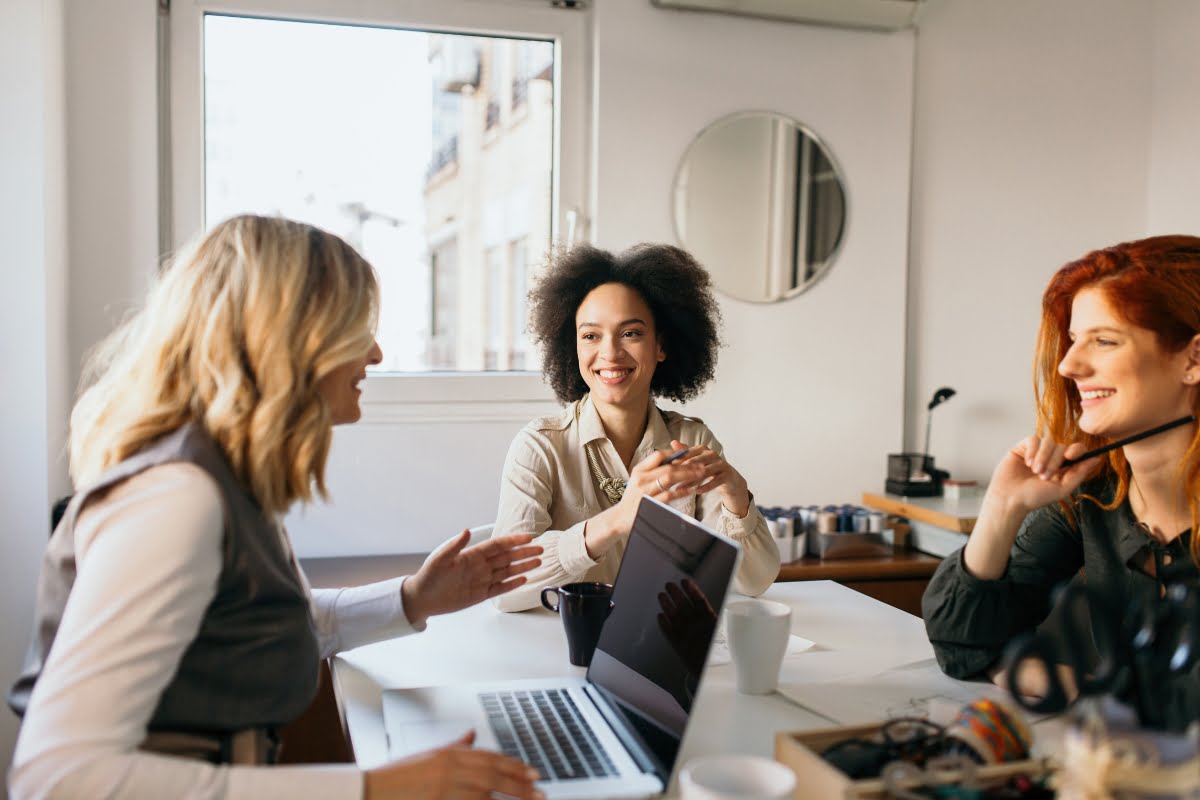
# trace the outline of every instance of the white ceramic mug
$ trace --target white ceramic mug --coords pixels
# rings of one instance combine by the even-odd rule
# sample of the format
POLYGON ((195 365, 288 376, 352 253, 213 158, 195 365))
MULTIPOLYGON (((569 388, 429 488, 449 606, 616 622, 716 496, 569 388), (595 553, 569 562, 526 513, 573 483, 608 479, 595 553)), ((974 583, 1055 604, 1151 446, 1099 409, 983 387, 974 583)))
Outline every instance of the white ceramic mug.
POLYGON ((759 599, 749 599, 729 603, 726 608, 727 641, 736 672, 737 691, 749 694, 767 694, 776 690, 781 663, 790 638, 791 608, 783 603, 759 599))
POLYGON ((786 800, 792 797, 796 782, 795 773, 788 767, 763 756, 731 755, 703 756, 689 761, 680 773, 679 787, 682 800, 786 800))

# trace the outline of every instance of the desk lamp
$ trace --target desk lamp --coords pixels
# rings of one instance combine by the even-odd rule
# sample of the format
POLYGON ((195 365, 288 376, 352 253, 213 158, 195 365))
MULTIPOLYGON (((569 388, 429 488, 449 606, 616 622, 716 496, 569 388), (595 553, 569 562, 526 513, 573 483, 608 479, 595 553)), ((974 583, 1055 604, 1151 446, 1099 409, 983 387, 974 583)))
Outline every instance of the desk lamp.
POLYGON ((937 389, 927 407, 927 420, 923 452, 888 454, 888 474, 885 484, 886 491, 894 494, 918 497, 928 497, 941 496, 943 492, 943 481, 949 477, 949 472, 934 468, 934 457, 929 454, 932 410, 956 394, 952 387, 942 387, 937 389))

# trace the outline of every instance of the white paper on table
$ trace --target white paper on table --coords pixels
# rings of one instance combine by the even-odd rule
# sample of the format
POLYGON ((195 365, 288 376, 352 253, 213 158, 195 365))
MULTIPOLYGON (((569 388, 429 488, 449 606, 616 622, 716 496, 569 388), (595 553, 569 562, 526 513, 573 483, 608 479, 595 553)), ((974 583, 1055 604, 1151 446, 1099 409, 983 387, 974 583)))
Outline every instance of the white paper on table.
POLYGON ((960 681, 945 675, 934 661, 930 659, 899 667, 871 676, 824 683, 780 683, 778 691, 790 700, 844 725, 867 724, 901 716, 926 717, 941 724, 950 722, 962 706, 984 697, 1013 704, 1002 689, 990 683, 960 681))
MULTIPOLYGON (((732 659, 726 635, 725 619, 723 615, 715 634, 714 639, 710 648, 707 661, 707 666, 713 666, 731 663, 732 659)), ((791 633, 784 658, 806 651, 813 647, 815 643, 812 641, 791 633)))

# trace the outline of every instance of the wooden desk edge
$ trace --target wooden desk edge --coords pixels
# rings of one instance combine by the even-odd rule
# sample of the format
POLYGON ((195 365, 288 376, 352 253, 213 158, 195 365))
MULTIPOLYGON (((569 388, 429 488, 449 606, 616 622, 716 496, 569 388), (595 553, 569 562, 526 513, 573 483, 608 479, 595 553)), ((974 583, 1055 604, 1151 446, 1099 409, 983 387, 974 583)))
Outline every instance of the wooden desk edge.
POLYGON ((963 517, 937 511, 903 501, 904 500, 863 491, 862 501, 864 505, 890 513, 918 520, 956 532, 969 534, 973 528, 977 517, 963 517))
POLYGON ((929 578, 936 570, 942 559, 916 552, 901 552, 890 558, 876 558, 824 560, 808 557, 782 565, 776 581, 824 580, 849 581, 874 581, 929 578))

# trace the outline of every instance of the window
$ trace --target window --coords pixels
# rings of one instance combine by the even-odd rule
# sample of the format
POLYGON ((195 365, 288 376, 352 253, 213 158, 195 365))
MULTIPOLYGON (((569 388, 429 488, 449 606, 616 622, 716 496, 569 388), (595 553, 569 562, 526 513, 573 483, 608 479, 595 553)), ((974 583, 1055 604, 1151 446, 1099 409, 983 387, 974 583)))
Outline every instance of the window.
MULTIPOLYGON (((378 337, 386 359, 375 372, 409 375, 539 369, 524 339, 524 293, 556 234, 558 208, 582 207, 587 99, 582 15, 519 2, 422 4, 424 19, 383 0, 361 4, 374 15, 348 21, 342 3, 327 4, 338 24, 321 20, 306 1, 304 19, 282 19, 279 2, 252 17, 256 1, 201 0, 172 8, 172 134, 176 241, 229 215, 245 212, 278 213, 317 224, 343 236, 372 262, 380 275, 384 299, 378 337), (513 117, 517 81, 523 81, 522 114, 513 117), (513 264, 513 241, 524 241, 520 270, 513 264), (489 26, 507 33, 493 37, 474 33, 489 26), (201 96, 185 74, 200 72, 201 96)), ((539 376, 525 376, 524 387, 499 395, 539 400, 547 395, 539 376)), ((436 399, 437 390, 420 390, 420 399, 436 399)), ((494 386, 471 391, 495 397, 494 386)))

